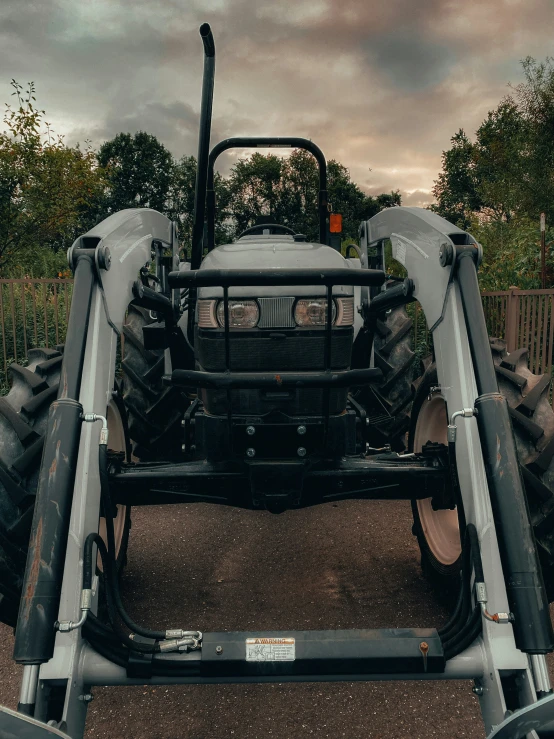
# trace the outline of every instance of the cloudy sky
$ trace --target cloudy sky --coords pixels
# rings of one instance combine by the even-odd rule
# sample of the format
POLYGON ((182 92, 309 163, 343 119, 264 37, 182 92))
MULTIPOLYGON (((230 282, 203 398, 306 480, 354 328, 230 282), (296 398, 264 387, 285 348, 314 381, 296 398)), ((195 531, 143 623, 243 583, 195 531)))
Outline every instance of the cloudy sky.
MULTIPOLYGON (((439 170, 441 154, 458 127, 472 132, 512 85, 521 81, 520 60, 528 55, 541 59, 554 53, 554 0, 197 0, 0 0, 0 102, 9 101, 11 79, 36 82, 38 103, 57 132, 64 133, 69 144, 90 139, 95 146, 119 132, 145 130, 158 136, 176 156, 196 154, 202 67, 202 45, 198 30, 201 22, 210 22, 215 36, 217 55, 212 143, 231 135, 301 135, 315 140, 327 154, 348 167, 354 180, 370 194, 400 188, 405 204, 421 205, 432 200, 430 190, 439 170)), ((225 172, 239 152, 232 152, 219 160, 225 172)))

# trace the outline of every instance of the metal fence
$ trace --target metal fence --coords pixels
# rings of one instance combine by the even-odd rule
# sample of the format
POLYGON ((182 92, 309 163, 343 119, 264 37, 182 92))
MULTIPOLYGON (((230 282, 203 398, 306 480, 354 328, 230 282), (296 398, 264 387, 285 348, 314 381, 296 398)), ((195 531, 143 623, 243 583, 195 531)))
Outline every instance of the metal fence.
POLYGON ((73 280, 69 279, 0 279, 0 385, 5 385, 7 378, 7 369, 11 362, 25 363, 28 349, 39 346, 54 347, 64 342, 71 301, 73 280))
MULTIPOLYGON (((28 349, 39 346, 53 347, 64 342, 72 295, 72 279, 0 279, 0 387, 7 384, 7 368, 11 362, 25 362, 28 349)), ((483 292, 482 299, 489 335, 506 340, 508 352, 523 346, 528 348, 530 369, 537 374, 552 374, 554 327, 554 290, 524 290, 513 289, 504 291, 483 292)), ((416 351, 423 357, 429 351, 432 339, 429 334, 425 317, 418 303, 407 307, 414 324, 413 332, 416 351)))

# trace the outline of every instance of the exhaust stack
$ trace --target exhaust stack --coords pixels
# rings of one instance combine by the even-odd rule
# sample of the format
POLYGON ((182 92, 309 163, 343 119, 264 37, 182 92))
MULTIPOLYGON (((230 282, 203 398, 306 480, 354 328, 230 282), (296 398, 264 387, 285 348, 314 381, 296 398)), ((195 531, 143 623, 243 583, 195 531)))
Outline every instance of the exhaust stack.
POLYGON ((192 240, 191 269, 198 269, 202 259, 207 182, 208 161, 209 155, 211 126, 213 95, 215 72, 215 45, 213 35, 209 24, 205 23, 200 28, 200 33, 204 46, 204 62, 200 125, 197 164, 192 240))

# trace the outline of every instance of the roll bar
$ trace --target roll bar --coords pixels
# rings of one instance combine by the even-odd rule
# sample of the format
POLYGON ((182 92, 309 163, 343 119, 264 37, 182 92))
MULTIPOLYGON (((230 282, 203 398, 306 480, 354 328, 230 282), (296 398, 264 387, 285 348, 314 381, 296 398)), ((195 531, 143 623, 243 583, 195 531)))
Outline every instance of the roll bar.
MULTIPOLYGON (((322 244, 327 244, 328 197, 327 192, 327 168, 325 156, 320 148, 309 139, 298 137, 232 137, 222 141, 213 148, 209 156, 207 179, 207 244, 209 252, 215 245, 215 213, 214 166, 219 155, 230 148, 300 148, 308 151, 316 158, 319 168, 319 193, 318 200, 319 222, 319 239, 322 244)), ((194 249, 197 242, 193 242, 192 269, 198 268, 201 261, 201 248, 199 254, 195 255, 194 249)))

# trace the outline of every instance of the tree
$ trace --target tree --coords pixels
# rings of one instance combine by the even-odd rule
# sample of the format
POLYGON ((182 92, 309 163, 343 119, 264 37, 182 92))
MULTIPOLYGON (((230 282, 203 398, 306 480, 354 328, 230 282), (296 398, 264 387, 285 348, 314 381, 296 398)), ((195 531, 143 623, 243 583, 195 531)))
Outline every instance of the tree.
MULTIPOLYGON (((234 232, 235 237, 246 228, 254 224, 257 216, 270 215, 275 222, 293 228, 296 232, 305 234, 311 240, 319 240, 318 200, 319 178, 317 163, 312 155, 303 149, 295 149, 286 159, 270 154, 265 156, 257 152, 250 157, 240 159, 233 168, 228 183, 228 214, 235 225, 234 232)), ((371 197, 365 194, 351 179, 347 168, 335 160, 329 160, 328 165, 328 200, 334 211, 343 214, 343 237, 357 239, 359 225, 362 220, 369 218, 385 207, 400 204, 400 194, 396 192, 371 197)))
POLYGON ((433 190, 438 203, 432 208, 447 218, 466 228, 477 213, 488 219, 508 221, 515 217, 536 220, 541 212, 545 212, 550 223, 554 220, 554 60, 550 58, 541 63, 529 57, 522 62, 525 79, 491 111, 477 130, 473 144, 462 129, 451 139, 452 147, 443 153, 442 168, 433 190))
POLYGON ((528 56, 522 63, 525 79, 523 83, 515 87, 512 98, 525 124, 526 144, 523 152, 525 164, 525 172, 522 183, 522 208, 528 217, 536 219, 541 212, 545 212, 550 223, 554 222, 554 59, 547 57, 544 62, 539 62, 528 56))
POLYGON ((481 211, 495 219, 509 220, 518 212, 522 210, 522 191, 525 185, 526 173, 526 146, 528 139, 528 128, 517 106, 511 98, 507 97, 491 112, 477 130, 473 154, 476 188, 480 201, 479 206, 481 211))
MULTIPOLYGON (((185 156, 173 165, 166 215, 178 223, 180 240, 186 253, 190 253, 194 210, 195 188, 197 163, 195 156, 185 156)), ((231 238, 228 209, 229 201, 227 183, 219 173, 215 173, 214 182, 216 197, 215 232, 215 245, 229 242, 231 238)))
POLYGON ((475 170, 475 147, 468 138, 464 130, 460 129, 451 139, 452 148, 442 153, 442 170, 433 188, 433 194, 437 200, 437 204, 430 207, 435 211, 448 220, 464 228, 468 227, 472 214, 481 210, 483 203, 478 191, 478 182, 475 170))
POLYGON ((153 135, 141 131, 133 135, 129 133, 120 133, 102 145, 97 155, 99 165, 105 169, 108 183, 104 206, 107 215, 126 208, 148 207, 163 213, 169 210, 169 199, 174 165, 172 156, 168 149, 153 135))
POLYGON ((30 82, 25 93, 16 81, 12 80, 13 94, 17 99, 17 106, 6 105, 4 120, 6 130, 0 133, 0 269, 4 271, 15 264, 25 250, 49 247, 55 251, 69 247, 77 235, 90 228, 90 207, 101 198, 104 186, 103 173, 97 166, 94 154, 90 148, 66 147, 61 136, 55 136, 48 123, 43 122, 44 111, 37 108, 34 84, 30 82))

